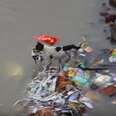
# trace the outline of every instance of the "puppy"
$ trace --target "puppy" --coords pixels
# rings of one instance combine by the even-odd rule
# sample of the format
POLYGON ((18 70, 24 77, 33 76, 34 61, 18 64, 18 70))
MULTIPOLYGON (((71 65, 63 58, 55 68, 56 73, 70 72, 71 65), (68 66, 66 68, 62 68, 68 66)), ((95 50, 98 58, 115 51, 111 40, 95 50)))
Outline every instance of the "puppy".
POLYGON ((61 47, 57 46, 59 47, 50 46, 44 45, 43 44, 39 42, 37 43, 35 49, 36 47, 36 50, 40 52, 41 51, 51 52, 53 55, 54 52, 58 52, 62 50, 65 51, 63 52, 69 51, 73 49, 78 50, 80 49, 80 46, 77 46, 73 44, 72 45, 68 45, 61 47))
POLYGON ((63 62, 68 62, 69 61, 71 57, 70 54, 70 50, 74 49, 75 50, 77 51, 82 47, 78 46, 71 44, 73 45, 67 45, 60 47, 62 46, 56 46, 58 47, 52 46, 48 46, 39 42, 38 42, 35 47, 36 51, 37 49, 38 55, 39 58, 38 58, 41 63, 45 65, 43 66, 54 63, 54 61, 58 60, 56 61, 60 62, 58 63, 62 65, 65 63, 63 62), (63 61, 63 57, 64 59, 67 61, 63 61), (65 53, 65 57, 64 55, 65 53), (41 60, 42 58, 42 62, 41 60))

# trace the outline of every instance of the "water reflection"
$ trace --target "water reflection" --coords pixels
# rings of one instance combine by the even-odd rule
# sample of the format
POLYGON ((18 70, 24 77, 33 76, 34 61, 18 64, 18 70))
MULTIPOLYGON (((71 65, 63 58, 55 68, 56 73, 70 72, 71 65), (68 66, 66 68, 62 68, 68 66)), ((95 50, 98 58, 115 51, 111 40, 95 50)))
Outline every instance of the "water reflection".
POLYGON ((17 79, 15 80, 22 79, 23 75, 23 69, 21 65, 15 62, 9 62, 11 61, 7 62, 6 61, 4 69, 6 73, 4 73, 8 76, 6 77, 11 77, 13 79, 17 79))

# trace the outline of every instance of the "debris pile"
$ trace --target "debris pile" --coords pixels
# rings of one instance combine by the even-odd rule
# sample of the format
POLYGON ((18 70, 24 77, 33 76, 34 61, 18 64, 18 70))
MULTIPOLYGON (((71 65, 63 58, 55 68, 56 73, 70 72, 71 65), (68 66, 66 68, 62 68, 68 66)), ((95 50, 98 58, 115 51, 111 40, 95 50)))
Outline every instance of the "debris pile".
MULTIPOLYGON (((100 17, 101 15, 104 19, 105 24, 108 25, 109 29, 108 30, 110 30, 110 37, 107 38, 110 39, 113 44, 116 42, 116 12, 115 14, 116 10, 115 7, 116 9, 116 0, 109 0, 109 6, 107 3, 103 3, 102 5, 102 9, 103 9, 100 13, 100 17)), ((106 30, 108 29, 104 29, 106 30)))
MULTIPOLYGON (((96 91, 105 95, 112 96, 116 95, 116 79, 115 66, 116 60, 112 59, 116 57, 116 53, 115 49, 108 49, 98 50, 101 51, 97 54, 94 50, 94 49, 89 46, 87 42, 83 39, 78 45, 79 49, 77 50, 73 45, 73 49, 66 51, 63 49, 58 51, 57 50, 58 54, 54 54, 54 52, 51 54, 42 49, 42 51, 38 50, 37 57, 42 57, 37 59, 36 65, 40 65, 43 66, 43 70, 38 72, 37 74, 27 86, 26 89, 26 97, 21 100, 18 100, 14 105, 17 111, 24 112, 25 112, 30 116, 87 116, 86 111, 94 108, 94 103, 93 99, 90 98, 88 92, 92 91, 96 91), (111 65, 112 61, 114 64, 114 66, 111 65), (46 63, 45 60, 49 60, 46 63), (45 58, 47 57, 48 59, 45 58)), ((53 49, 57 48, 52 46, 51 46, 47 46, 53 49)), ((45 47, 44 44, 43 47, 45 47)), ((114 100, 113 103, 114 105, 114 100)))
POLYGON ((116 8, 116 0, 109 0, 109 4, 114 7, 116 8))

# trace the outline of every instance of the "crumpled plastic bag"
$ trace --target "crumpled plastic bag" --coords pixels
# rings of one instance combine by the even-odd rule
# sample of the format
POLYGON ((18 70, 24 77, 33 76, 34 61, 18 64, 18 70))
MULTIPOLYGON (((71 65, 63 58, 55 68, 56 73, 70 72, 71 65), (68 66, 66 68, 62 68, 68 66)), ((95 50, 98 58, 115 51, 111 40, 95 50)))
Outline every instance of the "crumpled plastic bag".
POLYGON ((112 80, 111 76, 103 74, 96 73, 96 77, 93 81, 93 83, 97 85, 98 86, 103 86, 107 84, 111 83, 111 78, 112 80))
POLYGON ((76 76, 72 78, 71 81, 75 83, 77 86, 82 87, 88 87, 89 85, 89 83, 87 79, 80 77, 76 76))
POLYGON ((85 104, 88 108, 93 109, 94 108, 92 104, 92 101, 87 97, 84 96, 80 97, 79 101, 85 104))

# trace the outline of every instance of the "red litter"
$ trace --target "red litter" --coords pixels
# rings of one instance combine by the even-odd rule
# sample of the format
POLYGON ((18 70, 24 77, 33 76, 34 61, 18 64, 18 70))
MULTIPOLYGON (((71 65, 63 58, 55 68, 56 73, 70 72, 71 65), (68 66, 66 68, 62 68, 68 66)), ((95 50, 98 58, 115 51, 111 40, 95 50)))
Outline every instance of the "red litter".
POLYGON ((37 41, 42 42, 46 44, 51 45, 51 46, 57 44, 59 42, 59 38, 53 36, 47 35, 36 35, 32 36, 32 40, 33 39, 37 41))
POLYGON ((100 92, 108 96, 115 96, 116 94, 116 85, 111 85, 107 87, 100 90, 100 92))

